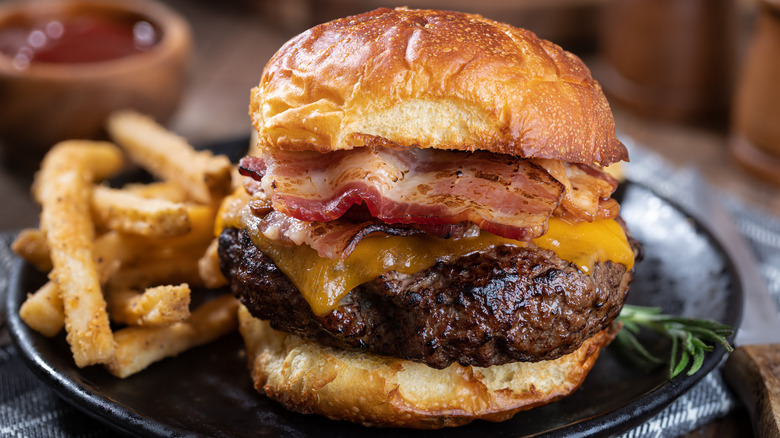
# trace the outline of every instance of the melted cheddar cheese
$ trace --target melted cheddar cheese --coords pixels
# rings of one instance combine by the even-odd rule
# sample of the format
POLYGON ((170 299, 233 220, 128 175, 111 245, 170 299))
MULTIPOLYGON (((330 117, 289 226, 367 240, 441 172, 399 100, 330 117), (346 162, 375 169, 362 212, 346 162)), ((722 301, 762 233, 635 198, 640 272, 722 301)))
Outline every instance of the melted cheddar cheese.
POLYGON ((590 275, 596 262, 610 260, 616 263, 623 264, 628 271, 633 267, 634 255, 623 229, 614 219, 602 220, 572 224, 561 219, 551 218, 549 222, 548 230, 546 234, 532 241, 539 248, 552 250, 558 257, 575 265, 583 272, 590 275))
MULTIPOLYGON (((528 246, 528 243, 500 237, 483 231, 476 237, 456 239, 445 239, 424 235, 398 237, 381 234, 371 235, 362 239, 351 254, 345 260, 336 260, 320 257, 315 250, 306 245, 294 246, 269 239, 258 230, 259 219, 251 214, 240 214, 237 202, 224 204, 218 227, 238 227, 246 229, 255 245, 274 262, 279 269, 290 279, 310 305, 315 314, 324 315, 335 309, 343 296, 353 288, 388 272, 393 271, 410 274, 429 268, 439 261, 448 262, 470 253, 486 250, 498 245, 528 246)), ((634 256, 623 230, 614 219, 572 224, 552 217, 549 222, 549 230, 545 235, 534 240, 533 244, 541 248, 552 250, 560 258, 572 263, 585 273, 590 275, 596 262, 609 260, 625 265, 628 270, 633 266, 634 256)))

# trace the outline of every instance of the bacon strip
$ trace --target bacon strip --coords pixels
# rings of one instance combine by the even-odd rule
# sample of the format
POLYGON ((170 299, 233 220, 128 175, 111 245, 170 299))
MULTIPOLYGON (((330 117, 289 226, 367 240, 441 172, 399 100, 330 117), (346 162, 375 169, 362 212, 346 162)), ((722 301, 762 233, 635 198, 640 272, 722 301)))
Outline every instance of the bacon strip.
POLYGON ((530 160, 545 169, 566 188, 560 204, 553 216, 568 217, 577 220, 592 221, 598 219, 608 219, 616 217, 619 211, 619 204, 611 196, 618 186, 618 181, 607 173, 596 167, 583 164, 566 163, 558 160, 540 159, 530 160))
POLYGON ((348 257, 363 238, 374 233, 381 233, 393 236, 407 236, 421 234, 430 234, 445 238, 455 238, 472 237, 478 235, 480 229, 473 225, 464 225, 428 227, 421 227, 414 224, 388 224, 377 220, 354 223, 345 221, 315 222, 308 222, 297 219, 276 211, 271 211, 264 215, 256 217, 258 231, 273 240, 298 245, 305 244, 316 250, 321 257, 333 259, 344 259, 348 257))
POLYGON ((395 150, 387 148, 360 148, 323 154, 315 152, 274 151, 261 157, 245 157, 240 164, 241 173, 260 181, 263 191, 270 196, 275 210, 293 218, 309 222, 328 222, 339 218, 354 205, 365 204, 373 216, 386 223, 397 224, 415 223, 433 225, 470 223, 500 236, 520 240, 530 240, 546 232, 548 219, 557 207, 565 187, 543 169, 529 161, 510 156, 483 152, 461 152, 426 149, 395 150))

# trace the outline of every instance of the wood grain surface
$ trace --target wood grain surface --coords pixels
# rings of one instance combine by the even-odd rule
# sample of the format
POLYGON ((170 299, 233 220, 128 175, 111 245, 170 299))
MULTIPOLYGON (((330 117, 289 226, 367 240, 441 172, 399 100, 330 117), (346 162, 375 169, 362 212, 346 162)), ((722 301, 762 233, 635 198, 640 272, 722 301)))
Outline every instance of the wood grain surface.
POLYGON ((765 438, 780 438, 780 344, 766 344, 764 345, 751 345, 737 348, 729 357, 725 366, 724 375, 728 383, 737 393, 744 402, 752 420, 754 434, 758 437, 765 438))

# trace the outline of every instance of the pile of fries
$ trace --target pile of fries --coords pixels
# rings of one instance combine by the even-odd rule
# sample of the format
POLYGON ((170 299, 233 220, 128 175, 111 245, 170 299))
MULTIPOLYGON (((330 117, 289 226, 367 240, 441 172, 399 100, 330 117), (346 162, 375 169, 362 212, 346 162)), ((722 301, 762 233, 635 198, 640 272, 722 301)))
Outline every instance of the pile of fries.
POLYGON ((46 336, 56 336, 64 326, 75 363, 79 367, 102 363, 114 376, 127 377, 155 362, 215 339, 236 329, 237 300, 228 294, 219 295, 190 312, 191 287, 217 288, 227 283, 218 268, 214 223, 221 200, 232 191, 233 169, 227 157, 196 150, 184 140, 143 115, 127 111, 111 115, 107 127, 114 142, 71 140, 56 144, 45 157, 33 184, 33 195, 41 206, 40 228, 23 230, 13 244, 13 250, 38 269, 48 273, 49 281, 38 290, 30 293, 20 309, 20 316, 31 328, 46 336), (147 184, 129 184, 121 188, 111 188, 104 182, 128 168, 127 159, 150 172, 158 181, 147 184))

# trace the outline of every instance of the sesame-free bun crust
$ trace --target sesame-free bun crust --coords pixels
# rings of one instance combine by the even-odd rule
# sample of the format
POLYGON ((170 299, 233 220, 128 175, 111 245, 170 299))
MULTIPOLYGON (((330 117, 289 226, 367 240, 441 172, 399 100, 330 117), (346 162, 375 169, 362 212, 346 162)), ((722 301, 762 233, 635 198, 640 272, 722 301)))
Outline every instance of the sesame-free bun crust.
POLYGON ((321 24, 293 38, 272 57, 251 96, 250 115, 263 147, 324 152, 366 146, 413 147, 489 151, 532 158, 549 158, 572 162, 609 164, 627 159, 627 151, 616 137, 613 116, 599 84, 579 58, 529 31, 467 13, 399 8, 382 9, 321 24))
POLYGON ((615 331, 605 330, 585 341, 575 352, 552 361, 515 363, 485 368, 465 367, 455 364, 440 371, 415 362, 320 346, 293 335, 273 330, 267 322, 255 318, 241 305, 239 312, 239 329, 246 343, 250 370, 256 389, 291 410, 303 413, 316 413, 333 419, 346 420, 370 426, 419 428, 430 429, 463 425, 475 420, 505 421, 519 411, 550 403, 576 390, 595 362, 600 350, 612 340, 615 331))

